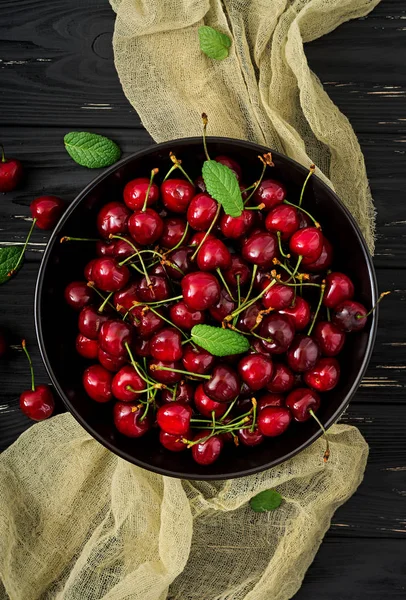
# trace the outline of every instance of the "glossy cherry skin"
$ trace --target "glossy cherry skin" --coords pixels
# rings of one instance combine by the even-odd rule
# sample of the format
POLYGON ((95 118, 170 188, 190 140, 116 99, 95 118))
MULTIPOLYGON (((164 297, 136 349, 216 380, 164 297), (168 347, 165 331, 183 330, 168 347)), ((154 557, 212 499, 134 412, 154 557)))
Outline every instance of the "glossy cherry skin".
POLYGON ((165 323, 162 318, 155 313, 149 310, 145 311, 143 306, 139 306, 130 312, 133 316, 134 322, 134 326, 138 335, 144 339, 148 339, 163 327, 165 323))
POLYGON ((200 175, 195 179, 194 184, 196 189, 200 191, 199 192, 203 193, 207 192, 206 187, 203 177, 200 175))
POLYGON ((135 343, 134 341, 133 347, 134 353, 138 356, 142 357, 146 357, 150 356, 150 340, 141 338, 140 336, 136 336, 135 343))
POLYGON ((192 384, 188 382, 182 382, 177 384, 176 389, 175 398, 171 390, 167 389, 163 389, 161 392, 161 399, 162 403, 169 403, 174 401, 185 404, 192 405, 194 396, 195 390, 192 384))
POLYGON ((338 326, 333 323, 326 321, 321 321, 316 324, 313 334, 313 336, 319 347, 322 355, 332 357, 340 353, 344 344, 346 335, 338 326))
POLYGON ((272 361, 263 355, 259 354, 252 354, 243 357, 238 364, 238 370, 241 378, 252 390, 256 391, 265 387, 269 382, 273 373, 273 366, 272 361))
POLYGON ((297 335, 290 346, 289 350, 287 352, 287 361, 290 368, 296 372, 304 372, 314 367, 320 355, 320 351, 318 345, 311 337, 303 335, 297 335))
MULTIPOLYGON (((278 310, 288 307, 292 304, 295 295, 294 288, 281 284, 277 283, 268 289, 268 290, 262 297, 262 304, 266 309, 271 308, 278 310)), ((270 285, 270 281, 266 279, 262 285, 264 289, 270 285)))
POLYGON ((254 194, 253 198, 257 204, 265 203, 265 208, 269 210, 282 203, 286 198, 286 188, 282 183, 272 179, 264 179, 254 194))
POLYGON ((294 233, 290 239, 289 244, 290 251, 299 256, 303 256, 310 264, 319 258, 323 248, 323 236, 320 230, 315 227, 308 227, 303 229, 300 229, 294 233))
POLYGON ((75 281, 68 284, 65 289, 64 294, 65 299, 69 306, 70 306, 76 310, 80 310, 84 307, 88 305, 94 298, 94 292, 85 282, 81 281, 75 281))
POLYGON ((302 211, 298 210, 299 225, 299 229, 301 229, 311 227, 315 224, 313 222, 307 214, 302 211))
POLYGON ((359 331, 363 329, 367 322, 367 316, 366 318, 367 310, 361 303, 351 300, 346 300, 336 306, 332 315, 332 322, 338 326, 343 331, 348 332, 359 331))
POLYGON ((237 328, 244 332, 248 332, 252 330, 256 324, 258 316, 262 307, 258 300, 257 302, 246 308, 239 316, 237 323, 237 328))
POLYGON ((4 157, 0 160, 0 193, 4 193, 12 191, 17 188, 17 187, 23 178, 24 172, 22 164, 18 159, 10 158, 8 159, 4 157))
POLYGON ((154 359, 166 362, 174 362, 180 360, 182 357, 182 337, 180 333, 177 329, 170 327, 164 327, 151 338, 150 345, 150 351, 151 355, 154 359))
POLYGON ((170 434, 160 429, 159 436, 159 440, 162 446, 168 450, 175 452, 179 452, 183 451, 187 449, 187 445, 181 439, 190 439, 193 433, 188 432, 183 436, 176 435, 170 434))
POLYGON ((150 412, 143 418, 145 407, 138 408, 138 406, 128 403, 118 402, 114 405, 113 412, 114 425, 121 434, 131 438, 137 438, 143 436, 151 427, 151 421, 150 412))
POLYGON ((21 393, 20 398, 20 409, 26 416, 35 421, 41 421, 51 416, 54 410, 55 404, 53 395, 49 386, 41 384, 40 385, 36 385, 34 390, 27 390, 21 393))
POLYGON ((220 155, 215 158, 216 162, 218 162, 224 165, 233 171, 238 181, 242 180, 241 179, 242 174, 241 167, 235 160, 225 155, 220 155))
POLYGON ((131 213, 129 209, 121 202, 110 202, 101 208, 97 216, 97 226, 99 233, 102 237, 108 238, 110 234, 115 235, 119 235, 126 232, 128 229, 128 220, 131 213))
POLYGON ((201 324, 205 322, 205 313, 202 311, 196 311, 192 310, 182 301, 177 303, 170 306, 169 312, 169 316, 172 323, 183 330, 189 331, 196 325, 201 324))
POLYGON ((265 439, 263 435, 259 430, 256 424, 253 431, 251 431, 251 428, 246 428, 238 430, 238 438, 241 443, 245 446, 251 447, 256 446, 262 443, 265 439))
POLYGON ((243 210, 242 214, 238 217, 233 217, 229 215, 225 214, 221 217, 220 224, 220 228, 223 235, 227 238, 234 239, 238 239, 247 234, 253 225, 254 223, 254 216, 253 211, 247 210, 243 210))
POLYGON ((226 290, 222 287, 220 298, 218 302, 209 309, 210 314, 212 318, 221 323, 227 315, 228 316, 235 308, 236 304, 230 297, 226 290))
POLYGON ((281 234, 281 239, 285 241, 289 239, 293 233, 297 232, 299 225, 298 210, 291 206, 282 204, 272 209, 268 214, 265 221, 265 226, 267 230, 273 233, 280 232, 281 234))
POLYGON ((319 257, 316 261, 309 264, 306 261, 306 271, 314 273, 325 271, 329 268, 332 263, 333 259, 333 248, 331 244, 328 239, 323 236, 323 244, 322 251, 319 257))
POLYGON ((281 314, 288 315, 293 321, 295 327, 298 331, 302 330, 309 324, 311 316, 310 307, 309 303, 301 297, 302 296, 297 295, 295 300, 293 306, 289 306, 281 309, 279 311, 281 314))
POLYGON ((309 410, 311 409, 315 412, 317 411, 320 405, 320 398, 316 391, 305 388, 297 388, 288 395, 286 399, 286 405, 290 410, 295 420, 301 422, 308 420, 311 416, 309 410))
POLYGON ((123 239, 117 239, 113 240, 112 249, 112 256, 117 259, 118 263, 127 258, 131 256, 134 255, 134 250, 133 246, 135 245, 129 234, 123 234, 123 239))
POLYGON ((138 286, 135 282, 131 282, 126 286, 119 291, 114 294, 113 298, 113 302, 116 307, 122 307, 118 310, 123 314, 126 313, 135 303, 140 301, 138 294, 138 286))
POLYGON ((163 231, 159 241, 161 246, 168 249, 176 247, 181 241, 183 237, 186 242, 187 241, 184 236, 186 229, 186 223, 184 219, 177 217, 169 218, 164 220, 163 231))
POLYGON ((206 238, 206 232, 202 231, 199 231, 193 235, 189 242, 189 247, 195 248, 200 245, 200 244, 203 240, 205 237, 205 240, 212 239, 214 236, 212 234, 208 234, 206 238))
POLYGON ((173 435, 184 435, 189 431, 190 425, 190 420, 192 416, 192 408, 184 403, 177 402, 173 402, 162 405, 157 412, 157 423, 162 430, 173 435))
POLYGON ((218 402, 211 399, 205 392, 202 384, 199 384, 195 391, 194 398, 195 408, 204 416, 208 418, 212 417, 213 411, 217 420, 226 412, 227 408, 227 404, 223 402, 218 402))
POLYGON ((240 256, 236 255, 231 255, 231 263, 230 268, 224 271, 223 274, 224 278, 229 285, 233 286, 237 286, 238 281, 240 286, 243 286, 250 281, 251 275, 251 269, 246 262, 242 260, 240 256))
POLYGON ((102 324, 98 338, 101 349, 115 357, 126 356, 127 354, 127 350, 125 344, 131 344, 132 338, 132 329, 126 322, 115 320, 108 320, 102 324))
POLYGON ((125 365, 113 376, 111 388, 113 396, 118 400, 125 402, 132 402, 136 401, 140 394, 146 387, 147 385, 133 367, 129 365, 125 365))
POLYGON ((78 321, 78 325, 80 333, 89 338, 97 341, 100 330, 102 324, 110 318, 107 314, 101 313, 93 306, 85 306, 81 311, 79 315, 78 321))
POLYGON ((148 363, 148 373, 157 381, 169 385, 176 383, 182 379, 182 374, 173 371, 172 369, 181 369, 183 365, 179 362, 166 362, 160 361, 156 359, 151 359, 148 363), (159 367, 161 366, 165 367, 171 370, 160 370, 154 367, 159 367))
MULTIPOLYGON (((141 177, 132 180, 127 183, 124 189, 123 196, 124 201, 128 208, 134 211, 142 209, 145 201, 147 191, 150 183, 150 179, 145 177, 141 177)), ((155 204, 159 197, 159 187, 154 183, 152 183, 148 196, 147 206, 155 204)))
POLYGON ((226 270, 231 266, 231 254, 223 242, 217 238, 213 238, 205 241, 201 247, 197 255, 197 265, 201 271, 213 271, 217 269, 226 270))
POLYGON ((271 343, 261 339, 261 343, 265 350, 272 354, 280 354, 286 352, 293 340, 295 333, 295 331, 292 319, 286 315, 283 315, 275 313, 264 318, 260 327, 260 334, 262 338, 271 339, 271 343))
POLYGON ((98 344, 97 340, 91 339, 87 337, 80 333, 76 338, 75 346, 78 353, 85 358, 90 359, 96 359, 98 355, 99 344, 98 344))
POLYGON ((168 263, 165 264, 165 268, 168 276, 172 279, 179 280, 185 275, 190 272, 196 269, 195 264, 191 261, 191 257, 193 253, 193 249, 188 247, 182 246, 170 253, 168 257, 168 263))
POLYGON ((204 391, 210 398, 218 402, 230 402, 238 396, 240 390, 241 384, 240 380, 236 372, 227 365, 222 364, 215 366, 211 374, 211 379, 206 381, 203 385, 204 391))
POLYGON ((354 295, 354 286, 350 278, 343 273, 337 272, 332 272, 325 277, 326 285, 325 292, 323 298, 323 304, 327 307, 331 309, 335 308, 337 305, 346 300, 351 300, 354 295))
POLYGON ((260 411, 270 406, 277 407, 285 407, 285 399, 282 394, 272 393, 267 393, 262 396, 258 402, 257 408, 260 411))
POLYGON ((291 390, 294 384, 294 377, 293 373, 289 367, 285 363, 279 362, 281 363, 274 363, 274 372, 272 377, 270 381, 267 386, 267 390, 273 393, 282 393, 287 392, 291 390))
POLYGON ((200 271, 188 274, 182 279, 181 284, 183 299, 186 305, 193 310, 206 310, 218 302, 220 298, 221 289, 218 280, 212 273, 200 271))
POLYGON ((304 375, 304 382, 310 387, 320 392, 326 392, 332 390, 338 383, 340 375, 340 367, 338 361, 334 358, 321 358, 311 370, 307 371, 304 375))
MULTIPOLYGON (((215 435, 210 437, 205 441, 203 441, 192 446, 192 455, 194 460, 199 464, 206 466, 215 462, 220 455, 224 443, 222 437, 215 435)), ((194 441, 204 438, 211 434, 209 430, 203 430, 194 437, 194 441)))
POLYGON ((165 277, 153 275, 149 277, 151 283, 148 283, 145 277, 141 279, 137 287, 137 291, 140 301, 145 302, 157 302, 169 298, 170 294, 170 289, 168 281, 169 280, 165 277))
POLYGON ((183 354, 182 361, 184 369, 192 373, 205 374, 211 370, 215 361, 215 357, 211 354, 202 348, 194 347, 190 344, 183 347, 183 354))
POLYGON ((158 240, 162 236, 164 225, 162 219, 156 211, 148 207, 145 211, 139 210, 135 211, 130 217, 128 223, 129 231, 135 242, 143 246, 152 244, 158 240))
POLYGON ((96 263, 97 259, 91 259, 85 266, 84 271, 84 275, 87 281, 92 281, 92 269, 94 264, 96 263))
POLYGON ((161 184, 161 195, 163 204, 169 211, 181 214, 186 212, 191 201, 195 194, 195 188, 190 182, 180 179, 169 179, 161 184))
POLYGON ((89 367, 84 371, 83 378, 83 385, 85 390, 89 397, 97 402, 102 403, 108 402, 112 397, 111 385, 112 379, 112 375, 113 374, 100 365, 96 364, 89 367))
POLYGON ((265 268, 270 268, 272 264, 272 261, 279 253, 277 240, 275 236, 268 232, 259 232, 251 235, 249 237, 243 244, 241 254, 244 260, 265 268))
POLYGON ((115 292, 123 288, 127 283, 130 277, 129 269, 124 265, 120 266, 113 258, 105 257, 107 258, 97 258, 92 268, 92 276, 95 286, 99 289, 106 292, 115 292))
POLYGON ((61 216, 65 208, 64 202, 58 197, 49 195, 51 196, 42 196, 35 199, 31 202, 30 207, 31 214, 34 219, 36 219, 36 226, 41 229, 46 230, 52 229, 56 224, 61 216))
POLYGON ((99 347, 98 354, 98 359, 100 363, 104 368, 113 373, 117 372, 126 364, 127 360, 127 356, 121 356, 117 357, 110 354, 106 352, 99 347))
POLYGON ((259 411, 257 421, 258 429, 265 437, 273 437, 278 436, 285 432, 289 425, 292 419, 292 415, 288 409, 284 407, 279 407, 269 406, 259 411))
POLYGON ((187 209, 187 221, 194 230, 205 232, 211 224, 216 214, 218 205, 216 201, 207 193, 200 193, 193 197, 187 209))

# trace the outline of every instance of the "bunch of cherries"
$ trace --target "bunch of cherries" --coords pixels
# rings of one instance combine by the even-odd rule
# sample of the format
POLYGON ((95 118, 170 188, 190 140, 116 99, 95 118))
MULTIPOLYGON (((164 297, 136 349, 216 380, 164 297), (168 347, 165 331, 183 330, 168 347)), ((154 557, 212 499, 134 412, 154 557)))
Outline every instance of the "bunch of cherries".
MULTIPOLYGON (((242 167, 228 155, 214 158, 230 170, 239 183, 245 205, 239 217, 230 216, 208 192, 202 176, 192 182, 179 160, 171 153, 173 165, 159 186, 156 182, 157 169, 153 169, 150 177, 138 177, 125 184, 123 199, 107 203, 96 216, 100 239, 96 241, 96 256, 84 268, 85 281, 74 281, 65 288, 66 302, 79 312, 76 351, 93 362, 83 373, 83 387, 90 398, 98 403, 113 402, 112 415, 117 431, 135 439, 158 427, 160 444, 169 451, 180 452, 190 448, 195 462, 206 466, 216 461, 226 443, 255 446, 284 433, 293 420, 301 422, 313 417, 322 426, 315 414, 320 406, 320 393, 332 390, 340 379, 340 366, 337 357, 344 346, 346 334, 364 329, 369 311, 354 299, 354 284, 346 274, 330 270, 334 250, 315 219, 302 207, 303 193, 314 166, 310 169, 297 204, 290 203, 284 183, 264 177, 267 166, 272 166, 270 153, 259 157, 263 164, 261 178, 248 188, 242 182, 242 167), (218 356, 198 346, 191 330, 200 323, 234 331, 249 340, 249 350, 240 355, 218 356), (176 169, 183 177, 168 177, 176 169)), ((74 241, 82 238, 64 237, 61 241, 74 241)))

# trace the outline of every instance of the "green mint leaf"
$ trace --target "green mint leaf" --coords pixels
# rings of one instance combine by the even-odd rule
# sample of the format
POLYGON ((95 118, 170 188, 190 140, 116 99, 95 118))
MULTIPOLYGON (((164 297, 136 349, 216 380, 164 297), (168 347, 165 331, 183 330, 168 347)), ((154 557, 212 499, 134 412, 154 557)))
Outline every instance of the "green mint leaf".
POLYGON ((279 507, 282 501, 282 497, 277 491, 269 489, 261 492, 255 496, 250 500, 250 506, 253 511, 258 512, 264 512, 274 510, 279 507))
POLYGON ((233 171, 226 166, 213 160, 208 160, 203 163, 202 174, 207 190, 210 195, 221 204, 226 214, 236 218, 241 215, 244 208, 241 192, 238 181, 233 171))
POLYGON ((100 168, 109 166, 115 163, 121 157, 121 151, 118 145, 108 138, 100 135, 87 132, 70 132, 64 136, 64 141, 65 149, 74 161, 80 165, 89 168, 100 168))
POLYGON ((14 269, 18 270, 21 268, 23 260, 21 261, 16 269, 17 264, 24 247, 23 245, 18 245, 14 246, 0 247, 0 284, 4 283, 10 279, 9 273, 13 271, 14 269))
POLYGON ((228 50, 231 45, 230 37, 208 26, 201 26, 198 30, 200 48, 204 54, 205 54, 210 58, 218 60, 222 60, 228 57, 229 52, 228 50))
POLYGON ((234 354, 239 354, 245 352, 249 349, 250 344, 247 338, 237 332, 219 327, 207 325, 196 325, 191 329, 192 341, 215 356, 226 356, 234 354))

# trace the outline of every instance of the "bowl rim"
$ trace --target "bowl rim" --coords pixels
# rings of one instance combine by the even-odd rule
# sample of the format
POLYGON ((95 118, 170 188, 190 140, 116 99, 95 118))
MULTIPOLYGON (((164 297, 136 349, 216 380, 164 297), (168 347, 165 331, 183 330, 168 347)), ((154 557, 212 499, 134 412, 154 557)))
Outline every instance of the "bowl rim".
MULTIPOLYGON (((52 384, 68 410, 82 427, 96 440, 116 455, 135 465, 164 476, 194 480, 224 480, 248 476, 271 468, 288 460, 307 448, 323 435, 319 428, 304 442, 281 458, 271 460, 264 464, 229 474, 184 473, 170 470, 152 465, 133 456, 126 451, 117 449, 114 443, 106 439, 83 419, 64 392, 54 372, 45 347, 41 316, 41 299, 45 274, 49 258, 63 226, 70 216, 92 189, 113 173, 135 159, 145 156, 158 150, 169 151, 176 147, 202 142, 201 136, 194 137, 180 138, 148 146, 121 159, 106 169, 89 182, 70 204, 55 227, 49 239, 42 258, 36 281, 34 301, 34 311, 35 329, 41 356, 52 384)), ((379 312, 378 304, 373 314, 366 349, 359 372, 351 387, 332 415, 323 425, 327 429, 341 417, 359 386, 365 373, 371 357, 376 337, 379 312)), ((357 237, 368 271, 373 303, 377 302, 378 288, 376 275, 371 256, 365 240, 355 219, 334 191, 316 175, 317 184, 328 193, 339 206, 352 225, 357 237)), ((257 152, 268 152, 302 171, 305 177, 309 170, 296 161, 281 153, 260 144, 240 139, 217 136, 207 136, 207 143, 220 143, 236 144, 236 149, 243 147, 257 152)))

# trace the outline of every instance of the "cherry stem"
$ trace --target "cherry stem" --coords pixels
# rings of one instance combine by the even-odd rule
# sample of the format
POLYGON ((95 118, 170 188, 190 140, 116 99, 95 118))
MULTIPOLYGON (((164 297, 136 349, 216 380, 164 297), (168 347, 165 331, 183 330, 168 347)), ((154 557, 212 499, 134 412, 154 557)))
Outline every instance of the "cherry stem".
POLYGON ((136 390, 129 385, 127 385, 125 389, 133 393, 138 394, 145 393, 150 391, 154 389, 160 389, 162 388, 157 388, 157 386, 155 385, 150 386, 147 388, 140 390, 136 390))
POLYGON ((178 330, 182 335, 183 336, 186 338, 188 337, 186 333, 180 328, 173 323, 168 319, 161 314, 152 307, 151 306, 147 306, 148 310, 150 310, 161 319, 163 320, 171 326, 178 330))
POLYGON ((194 260, 197 254, 209 235, 215 224, 220 213, 221 207, 219 203, 215 215, 208 229, 197 248, 191 257, 191 260, 194 260))
POLYGON ((325 281, 323 281, 320 287, 320 296, 318 304, 314 315, 313 320, 308 331, 307 335, 310 336, 311 334, 317 319, 322 303, 325 291, 325 287, 326 287, 325 281))
MULTIPOLYGON (((241 189, 241 193, 243 193, 247 192, 251 190, 257 185, 257 181, 254 182, 254 183, 247 187, 242 190, 241 189)), ((248 198, 243 202, 245 203, 248 199, 248 198)))
POLYGON ((283 203, 293 207, 299 210, 304 213, 311 219, 315 226, 317 228, 321 229, 321 225, 320 224, 309 212, 304 209, 299 205, 296 205, 286 200, 285 199, 283 203))
POLYGON ((263 210, 261 209, 265 208, 265 204, 263 203, 260 204, 256 206, 250 207, 245 206, 244 209, 245 210, 263 210))
POLYGON ((94 242, 98 242, 100 240, 96 238, 84 238, 76 237, 64 236, 60 238, 60 243, 64 243, 72 241, 94 242))
POLYGON ((233 317, 237 315, 241 312, 246 309, 253 304, 258 300, 263 297, 263 295, 278 281, 274 278, 264 289, 261 293, 249 302, 245 302, 240 308, 234 311, 224 319, 227 321, 231 321, 233 317))
POLYGON ((287 281, 290 281, 290 279, 294 279, 298 270, 300 265, 303 258, 302 254, 301 256, 300 254, 298 257, 298 260, 294 269, 289 280, 287 281))
MULTIPOLYGON (((94 282, 90 281, 87 284, 87 286, 94 290, 103 300, 103 301, 106 299, 104 295, 95 287, 94 282)), ((119 312, 114 305, 114 304, 109 301, 108 302, 109 306, 115 310, 117 312, 119 312)))
POLYGON ((99 313, 102 313, 106 305, 109 301, 114 292, 110 292, 104 300, 102 304, 100 306, 98 310, 99 313))
POLYGON ((173 390, 172 401, 175 401, 176 400, 176 396, 178 388, 178 382, 176 382, 173 390))
MULTIPOLYGON (((237 308, 239 308, 241 304, 241 298, 240 279, 240 274, 237 274, 236 276, 237 288, 237 308)), ((233 326, 235 326, 238 319, 238 316, 235 316, 233 320, 233 326)))
POLYGON ((375 304, 365 315, 361 314, 357 314, 356 317, 358 319, 362 319, 366 318, 375 311, 376 308, 383 298, 391 293, 390 291, 386 291, 386 292, 381 293, 376 303, 375 304))
POLYGON ((151 174, 150 179, 145 198, 144 203, 142 208, 142 212, 145 212, 147 207, 147 204, 151 187, 155 176, 159 171, 159 169, 157 168, 155 168, 151 170, 151 174))
POLYGON ((188 234, 189 224, 187 221, 186 224, 185 230, 179 242, 172 248, 163 254, 163 257, 166 258, 166 256, 175 250, 180 247, 186 238, 187 234, 188 234))
POLYGON ((256 423, 257 409, 257 402, 255 398, 254 397, 251 399, 253 410, 253 412, 252 423, 250 431, 253 432, 254 432, 255 427, 256 423))
POLYGON ((229 287, 224 278, 220 268, 217 268, 216 271, 224 286, 228 294, 233 301, 235 301, 235 299, 232 293, 231 292, 229 287))
POLYGON ((327 320, 329 322, 331 321, 331 317, 330 310, 327 306, 326 308, 327 320))
MULTIPOLYGON (((174 164, 174 168, 178 168, 183 174, 190 183, 194 186, 194 182, 193 181, 186 172, 181 165, 182 161, 176 158, 176 157, 171 151, 169 154, 170 158, 174 164)), ((171 168, 170 173, 172 170, 171 168)))
POLYGON ((324 462, 327 462, 330 456, 330 449, 329 442, 326 430, 323 425, 315 414, 313 410, 314 409, 308 409, 310 414, 314 419, 317 423, 321 429, 326 442, 326 448, 323 457, 324 462))
POLYGON ((249 289, 245 298, 245 302, 247 302, 248 301, 252 291, 258 267, 258 265, 256 264, 254 264, 252 272, 251 280, 249 289))
POLYGON ((253 329, 258 325, 256 324, 249 332, 245 332, 237 328, 230 324, 228 326, 229 330, 230 329, 245 336, 249 336, 251 335, 261 340, 269 343, 273 343, 273 339, 269 338, 265 338, 255 333, 254 333, 253 329))
POLYGON ((316 165, 312 164, 309 169, 309 172, 303 184, 300 196, 299 203, 299 209, 301 206, 305 189, 308 181, 312 174, 313 174, 315 170, 315 166, 316 165))
MULTIPOLYGON (((139 256, 141 254, 150 253, 156 255, 160 257, 160 259, 164 259, 165 257, 164 255, 160 253, 155 250, 149 249, 145 249, 141 250, 138 250, 133 254, 125 259, 119 263, 119 267, 125 264, 132 259, 139 256)), ((123 240, 128 242, 133 248, 133 244, 124 238, 122 238, 123 240)))
POLYGON ((128 342, 125 342, 125 346, 130 359, 131 364, 139 376, 144 381, 149 385, 147 386, 153 386, 158 383, 157 382, 153 380, 152 381, 147 378, 142 372, 141 368, 135 360, 132 353, 130 348, 128 342))
POLYGON ((258 188, 261 183, 265 173, 266 167, 267 166, 265 162, 263 162, 262 171, 260 177, 254 184, 254 188, 247 198, 244 202, 244 206, 248 203, 251 198, 258 188))
POLYGON ((28 234, 16 264, 15 264, 14 268, 10 270, 10 272, 6 276, 11 277, 17 270, 24 257, 25 251, 27 247, 28 243, 33 231, 37 219, 35 218, 34 218, 28 234))
MULTIPOLYGON (((148 273, 141 255, 140 256, 140 252, 133 243, 126 239, 121 236, 117 235, 110 234, 109 238, 112 239, 119 239, 128 243, 134 251, 134 252, 138 257, 140 261, 141 266, 148 285, 152 284, 151 283, 148 273)), ((119 266, 122 266, 122 263, 119 263, 119 266)))
POLYGON ((282 247, 281 236, 281 232, 279 231, 277 231, 278 244, 280 253, 283 258, 287 258, 288 259, 290 258, 290 254, 285 254, 282 247))
POLYGON ((158 301, 149 303, 148 302, 142 303, 138 303, 138 305, 140 304, 148 306, 154 306, 167 303, 178 300, 183 299, 183 296, 181 295, 175 297, 158 301))
POLYGON ((228 415, 231 411, 235 404, 238 399, 238 395, 230 404, 225 413, 221 416, 220 421, 221 422, 225 421, 224 420, 228 415))
POLYGON ((33 368, 32 361, 29 353, 26 347, 26 342, 24 338, 21 343, 22 348, 27 357, 29 364, 30 371, 31 377, 31 391, 35 391, 34 371, 33 368))
POLYGON ((150 367, 151 370, 161 370, 173 372, 186 375, 195 378, 211 379, 211 375, 205 375, 197 373, 194 373, 170 367, 165 367, 161 365, 157 365, 153 364, 150 367))
POLYGON ((208 121, 208 117, 207 117, 206 113, 202 113, 203 129, 203 142, 204 150, 207 160, 210 161, 210 157, 208 153, 206 139, 206 133, 208 121))
POLYGON ((3 145, 1 144, 0 143, 1 157, 1 162, 4 163, 6 162, 6 159, 3 145))

